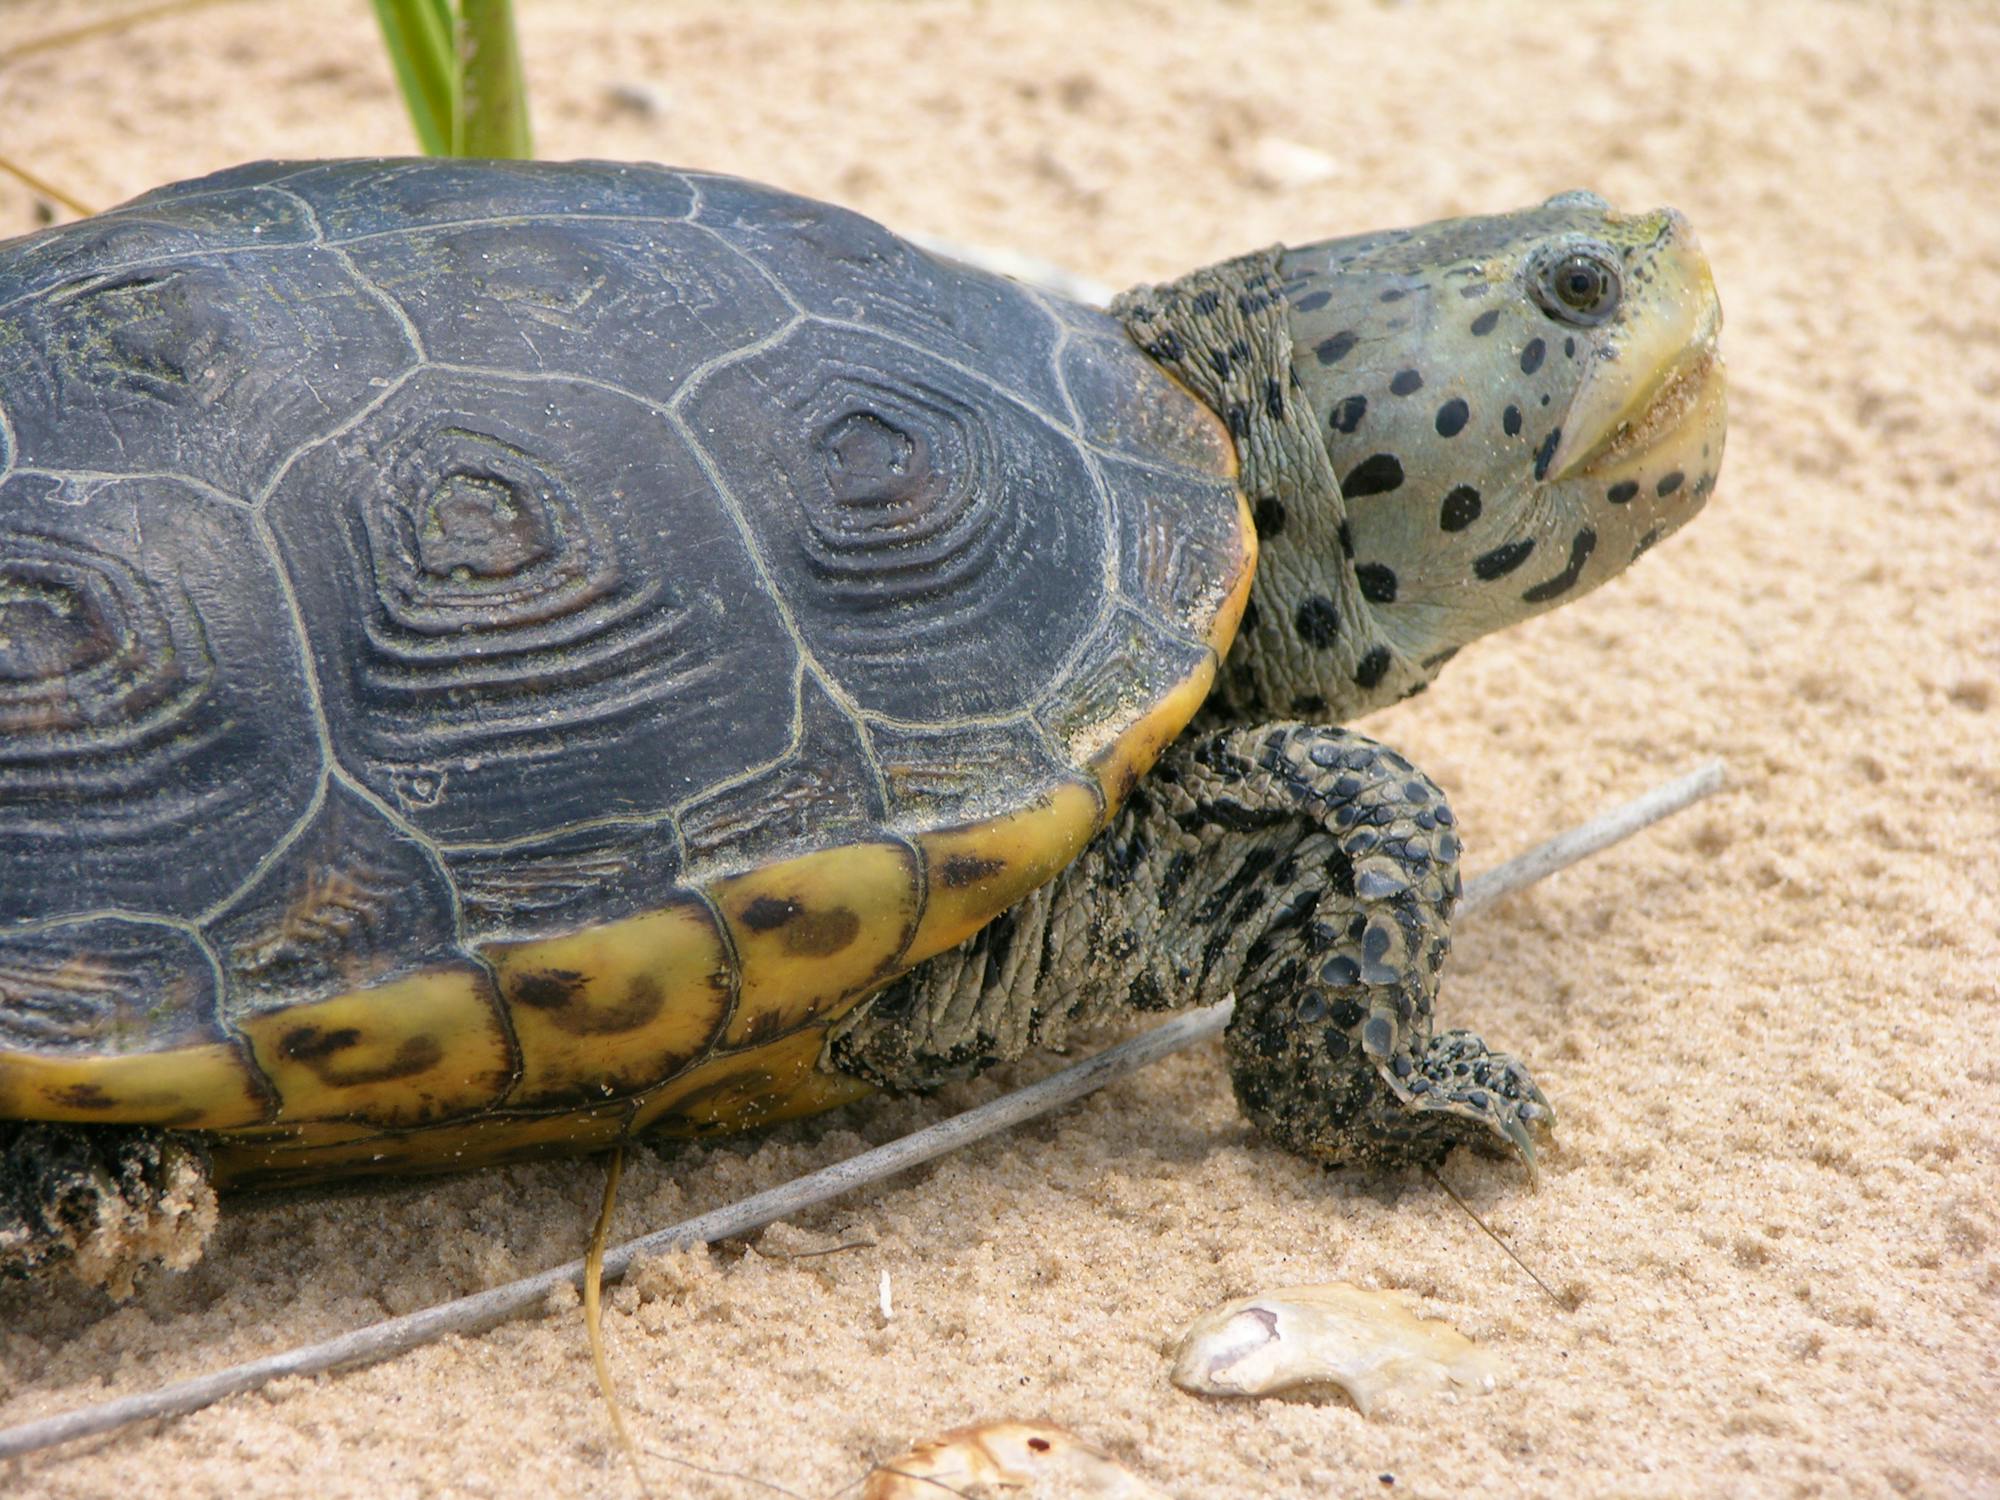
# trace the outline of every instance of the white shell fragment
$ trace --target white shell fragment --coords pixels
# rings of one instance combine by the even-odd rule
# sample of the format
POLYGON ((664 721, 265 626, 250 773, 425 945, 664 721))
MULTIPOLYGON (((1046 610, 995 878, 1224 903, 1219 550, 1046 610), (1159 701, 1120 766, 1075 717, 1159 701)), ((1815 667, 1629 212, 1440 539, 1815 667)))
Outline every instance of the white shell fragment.
POLYGON ((998 1421, 952 1430, 876 1467, 868 1477, 860 1500, 940 1500, 946 1496, 965 1496, 972 1500, 1171 1500, 1106 1453, 1059 1426, 1044 1422, 998 1421))
POLYGON ((1320 150, 1290 139, 1273 135, 1262 135, 1239 152, 1239 164, 1264 187, 1280 190, 1293 190, 1313 186, 1339 175, 1339 165, 1335 158, 1320 150))
POLYGON ((1487 1394, 1495 1387, 1500 1362, 1444 1321, 1420 1318, 1411 1311, 1409 1293, 1368 1291, 1345 1282, 1287 1288, 1233 1301, 1195 1320, 1181 1340, 1170 1376, 1175 1386, 1201 1395, 1262 1396, 1314 1385, 1339 1385, 1365 1417, 1381 1394, 1391 1391, 1433 1391, 1455 1386, 1487 1394))

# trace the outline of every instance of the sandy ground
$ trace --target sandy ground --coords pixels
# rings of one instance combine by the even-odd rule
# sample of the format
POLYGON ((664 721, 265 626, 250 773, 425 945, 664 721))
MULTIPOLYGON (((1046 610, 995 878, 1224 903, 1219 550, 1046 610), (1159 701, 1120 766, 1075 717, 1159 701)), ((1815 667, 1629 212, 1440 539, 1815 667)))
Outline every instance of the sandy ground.
MULTIPOLYGON (((1728 310, 1735 421, 1721 487, 1701 522, 1591 599, 1467 651, 1431 695, 1370 721, 1449 789, 1477 866, 1712 755, 1736 778, 1724 798, 1496 910, 1459 941, 1444 1012, 1536 1062, 1563 1119, 1539 1194, 1506 1167, 1459 1157, 1445 1174, 1577 1308, 1557 1311, 1429 1181, 1330 1177, 1261 1145, 1238 1119, 1214 1048, 1177 1059, 1067 1114, 764 1237, 765 1253, 865 1240, 867 1247, 801 1261, 734 1247, 654 1267, 611 1295, 610 1354, 659 1494, 831 1496, 912 1439, 987 1416, 1049 1416, 1106 1445, 1174 1495, 1703 1495, 2000 1493, 2000 912, 2000 14, 1979 4, 1194 4, 522 3, 542 154, 648 158, 738 172, 853 204, 894 226, 1035 252, 1117 283, 1167 275, 1257 244, 1524 203, 1584 183, 1632 207, 1672 201, 1701 227, 1728 310), (1169 1388, 1163 1351, 1194 1313, 1270 1283, 1338 1278, 1408 1289, 1503 1357, 1504 1384, 1489 1398, 1403 1402, 1365 1420, 1341 1400, 1212 1405, 1169 1388), (1330 153, 1334 175, 1304 188, 1266 180, 1267 137, 1330 153)), ((0 1421, 17 1421, 285 1347, 566 1259, 583 1244, 602 1168, 577 1162, 231 1203, 205 1265, 119 1306, 66 1288, 0 1290, 0 1421)), ((21 1495, 632 1495, 594 1392, 578 1317, 559 1314, 0 1468, 0 1491, 21 1495)), ((403 152, 409 143, 363 0, 238 0, 0 61, 0 150, 96 206, 249 157, 403 152)), ((885 1101, 737 1146, 642 1154, 617 1213, 620 1236, 723 1202, 994 1093, 993 1080, 926 1102, 885 1101)), ((12 0, 0 13, 0 51, 133 6, 12 0)), ((38 222, 30 194, 0 182, 0 233, 38 222)))

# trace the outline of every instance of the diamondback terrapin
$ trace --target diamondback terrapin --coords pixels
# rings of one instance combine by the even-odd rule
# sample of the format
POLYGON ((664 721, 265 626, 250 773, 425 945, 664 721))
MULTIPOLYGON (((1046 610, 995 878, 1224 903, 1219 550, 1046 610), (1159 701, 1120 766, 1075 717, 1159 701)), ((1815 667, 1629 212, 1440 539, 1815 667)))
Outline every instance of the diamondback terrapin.
POLYGON ((1226 1048, 1242 1107, 1277 1142, 1329 1162, 1429 1162, 1460 1142, 1530 1143, 1547 1106, 1519 1063, 1431 1020, 1458 877, 1453 817, 1436 787, 1394 752, 1332 724, 1418 691, 1468 640, 1586 592, 1692 516, 1714 485, 1725 421, 1711 274, 1683 219, 1569 193, 1526 211, 1251 254, 1092 310, 930 255, 850 212, 733 179, 636 165, 361 161, 254 165, 154 192, 106 215, 0 245, 0 1122, 0 1242, 16 1267, 93 1250, 188 1203, 203 1171, 225 1186, 494 1162, 652 1131, 727 1131, 965 1074, 1111 1014, 1239 997, 1226 1048))

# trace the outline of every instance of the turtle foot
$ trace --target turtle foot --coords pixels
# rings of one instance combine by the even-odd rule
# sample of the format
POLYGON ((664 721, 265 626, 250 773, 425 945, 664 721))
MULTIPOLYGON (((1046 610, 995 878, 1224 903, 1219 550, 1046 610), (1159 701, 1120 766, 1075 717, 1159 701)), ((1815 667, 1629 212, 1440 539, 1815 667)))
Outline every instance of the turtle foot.
POLYGON ((1450 916, 1459 890, 1457 823, 1440 790, 1398 754, 1348 731, 1301 726, 1274 731, 1259 747, 1262 762, 1285 787, 1301 789, 1321 831, 1286 861, 1293 868, 1321 867, 1328 877, 1317 891, 1271 903, 1272 924, 1247 950, 1250 983, 1240 984, 1228 1038, 1233 1080, 1244 1111, 1265 1133, 1289 1148, 1323 1162, 1387 1170, 1438 1163, 1457 1145, 1515 1151, 1537 1173, 1535 1132, 1553 1113, 1524 1066, 1467 1031, 1433 1032, 1434 1001, 1450 942, 1450 916))
POLYGON ((31 1122, 0 1122, 0 1275, 39 1276, 61 1265, 78 1279, 121 1299, 131 1295, 139 1272, 153 1264, 181 1270, 197 1262, 217 1219, 205 1155, 193 1138, 144 1127, 88 1126, 31 1122))
POLYGON ((1396 1125, 1413 1118, 1420 1134, 1438 1142, 1437 1158, 1461 1143, 1488 1152, 1517 1152, 1537 1185, 1539 1176, 1535 1139, 1537 1132, 1553 1124, 1554 1112, 1523 1063, 1508 1054, 1491 1052, 1480 1038, 1469 1031, 1455 1030, 1434 1035, 1413 1057, 1392 1059, 1386 1073, 1389 1091, 1381 1097, 1380 1110, 1400 1117, 1396 1125))

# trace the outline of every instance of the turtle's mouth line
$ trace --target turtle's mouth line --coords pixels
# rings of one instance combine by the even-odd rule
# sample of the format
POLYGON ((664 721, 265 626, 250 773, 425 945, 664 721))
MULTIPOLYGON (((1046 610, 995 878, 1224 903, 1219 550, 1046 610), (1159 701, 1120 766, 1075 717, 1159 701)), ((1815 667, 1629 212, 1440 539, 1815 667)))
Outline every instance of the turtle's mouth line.
POLYGON ((1636 419, 1619 422, 1562 467, 1555 479, 1570 479, 1605 470, 1626 468, 1653 450, 1665 446, 1695 426, 1706 425, 1706 414, 1726 375, 1719 347, 1711 340, 1692 350, 1692 357, 1680 362, 1653 392, 1636 419))
POLYGON ((1563 467, 1554 478, 1566 480, 1608 468, 1626 468, 1656 448, 1661 448, 1693 426, 1703 426, 1708 400, 1724 377, 1721 351, 1710 343, 1697 357, 1676 369, 1664 380, 1636 422, 1620 422, 1563 467))

